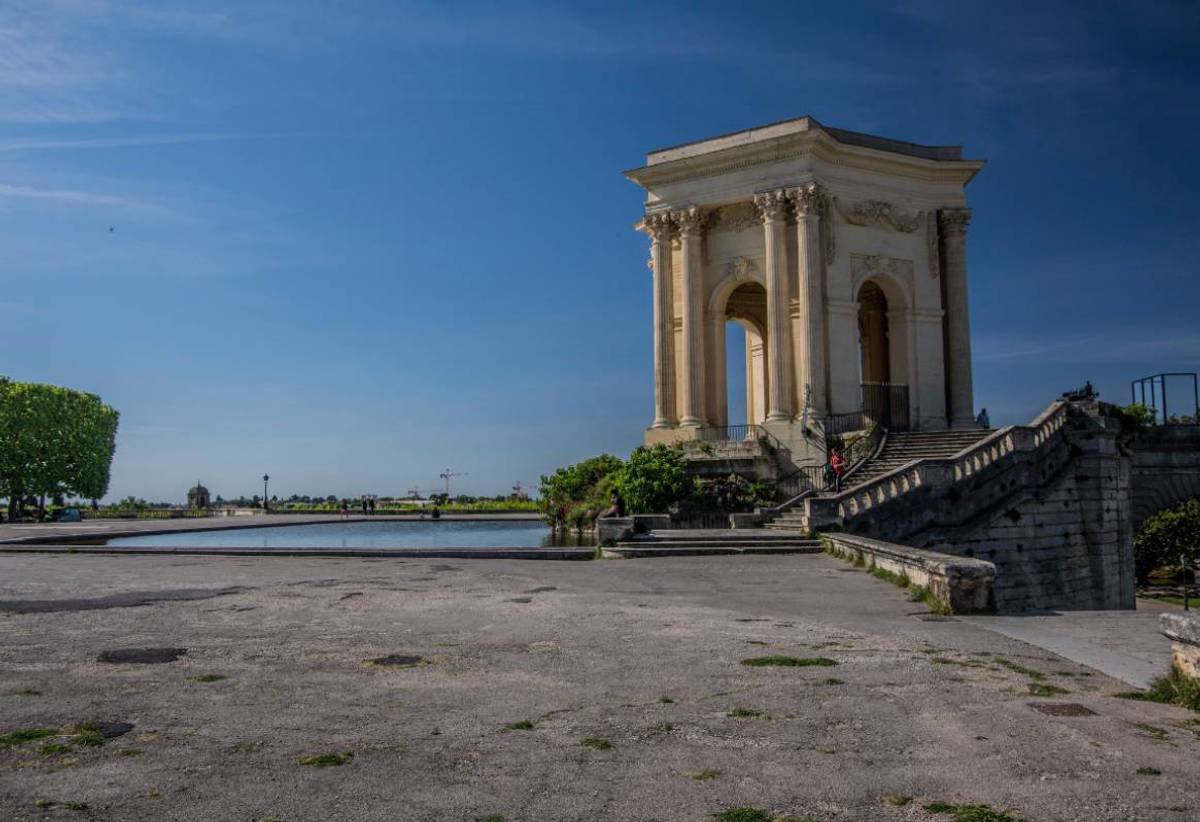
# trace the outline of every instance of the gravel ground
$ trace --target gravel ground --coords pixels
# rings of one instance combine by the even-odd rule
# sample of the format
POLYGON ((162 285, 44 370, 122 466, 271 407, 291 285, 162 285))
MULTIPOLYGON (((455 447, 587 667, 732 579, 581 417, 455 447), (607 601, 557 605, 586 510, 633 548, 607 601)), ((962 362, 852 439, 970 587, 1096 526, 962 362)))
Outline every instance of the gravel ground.
POLYGON ((56 736, 0 747, 0 819, 262 820, 701 820, 729 807, 756 807, 780 816, 824 820, 953 820, 923 809, 931 803, 984 803, 1028 820, 1186 820, 1200 818, 1200 723, 1181 709, 1113 697, 1128 685, 965 621, 932 619, 902 591, 825 556, 708 557, 566 563, 483 560, 29 556, 0 556, 0 735, 27 728, 53 728, 56 736), (102 653, 141 648, 184 649, 157 664, 98 661, 102 653), (767 655, 830 659, 831 666, 752 667, 741 661, 767 655), (1089 715, 1047 715, 1036 706, 1080 705, 1089 715), (306 757, 349 753, 327 768, 301 764, 306 757), (1030 683, 1065 690, 1048 697, 1031 695, 1030 683), (95 731, 71 737, 69 729, 91 721, 95 731))

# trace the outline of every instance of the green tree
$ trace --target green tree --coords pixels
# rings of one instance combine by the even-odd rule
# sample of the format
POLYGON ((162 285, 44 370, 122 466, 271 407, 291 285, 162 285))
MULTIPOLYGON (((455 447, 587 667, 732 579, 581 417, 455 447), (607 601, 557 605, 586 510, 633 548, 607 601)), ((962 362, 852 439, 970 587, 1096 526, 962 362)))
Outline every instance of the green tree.
POLYGON ((1181 556, 1193 564, 1200 556, 1200 499, 1194 498, 1149 517, 1134 538, 1135 572, 1139 583, 1145 583, 1152 572, 1161 568, 1178 565, 1181 556))
POLYGON ((0 377, 0 495, 10 499, 10 513, 18 512, 26 496, 49 497, 72 495, 96 500, 107 492, 119 414, 95 395, 50 385, 14 382, 0 377))
POLYGON ((557 470, 553 474, 541 476, 539 507, 545 519, 556 527, 569 524, 579 527, 588 527, 599 512, 608 506, 611 489, 611 477, 622 468, 623 462, 615 456, 603 454, 557 470))
POLYGON ((665 512, 669 506, 690 496, 692 488, 687 472, 687 460, 681 449, 658 444, 651 447, 640 447, 634 450, 627 462, 613 478, 614 485, 623 498, 627 512, 634 514, 665 512))

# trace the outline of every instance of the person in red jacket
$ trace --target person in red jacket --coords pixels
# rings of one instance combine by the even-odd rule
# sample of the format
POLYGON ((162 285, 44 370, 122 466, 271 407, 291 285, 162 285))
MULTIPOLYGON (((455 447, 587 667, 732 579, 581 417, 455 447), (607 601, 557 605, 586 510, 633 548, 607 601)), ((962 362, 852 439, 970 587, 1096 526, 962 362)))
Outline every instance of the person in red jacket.
POLYGON ((845 459, 839 451, 834 450, 830 459, 830 464, 834 477, 834 493, 840 492, 842 477, 846 471, 847 467, 845 459))

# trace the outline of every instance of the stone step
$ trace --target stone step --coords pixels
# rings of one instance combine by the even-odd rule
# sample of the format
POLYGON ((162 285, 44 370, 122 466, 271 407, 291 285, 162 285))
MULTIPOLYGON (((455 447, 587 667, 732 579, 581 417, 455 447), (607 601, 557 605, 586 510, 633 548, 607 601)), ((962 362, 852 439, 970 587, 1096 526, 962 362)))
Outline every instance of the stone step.
POLYGON ((652 543, 661 541, 680 542, 707 542, 727 540, 735 540, 739 542, 774 541, 776 537, 757 528, 750 529, 655 529, 646 534, 637 535, 629 542, 642 543, 652 543))
POLYGON ((702 546, 685 542, 678 544, 620 543, 615 546, 601 549, 602 555, 608 558, 645 558, 679 556, 697 556, 743 554, 796 554, 819 553, 823 550, 822 544, 815 540, 803 540, 793 538, 785 543, 751 544, 740 545, 732 544, 720 546, 702 546))

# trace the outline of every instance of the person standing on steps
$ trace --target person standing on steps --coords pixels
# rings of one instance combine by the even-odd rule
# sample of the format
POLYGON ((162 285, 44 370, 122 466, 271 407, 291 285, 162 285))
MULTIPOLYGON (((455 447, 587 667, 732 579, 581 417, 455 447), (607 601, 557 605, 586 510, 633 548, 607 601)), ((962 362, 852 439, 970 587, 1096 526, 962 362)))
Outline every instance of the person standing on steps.
POLYGON ((982 408, 976 420, 978 426, 984 429, 990 429, 990 419, 986 408, 982 408))
POLYGON ((840 451, 834 450, 830 459, 830 468, 833 474, 833 489, 835 493, 840 493, 842 477, 846 470, 846 462, 840 451))

